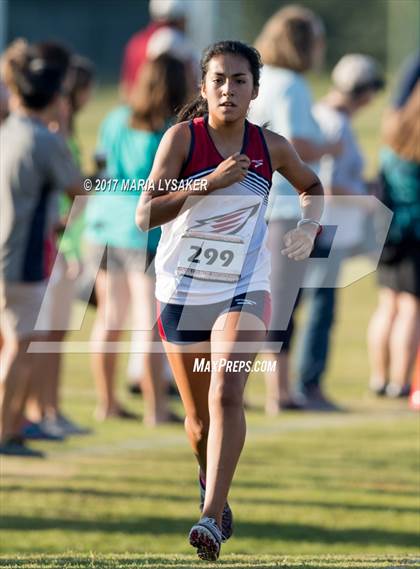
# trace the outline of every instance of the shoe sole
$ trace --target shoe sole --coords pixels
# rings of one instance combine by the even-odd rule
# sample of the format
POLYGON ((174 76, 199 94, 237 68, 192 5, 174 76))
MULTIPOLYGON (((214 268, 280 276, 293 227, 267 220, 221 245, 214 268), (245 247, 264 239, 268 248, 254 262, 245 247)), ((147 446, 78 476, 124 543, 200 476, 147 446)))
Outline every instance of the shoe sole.
POLYGON ((208 561, 215 561, 218 559, 220 551, 220 544, 216 540, 211 531, 203 526, 194 526, 189 535, 189 541, 191 545, 197 549, 197 554, 200 559, 208 561))

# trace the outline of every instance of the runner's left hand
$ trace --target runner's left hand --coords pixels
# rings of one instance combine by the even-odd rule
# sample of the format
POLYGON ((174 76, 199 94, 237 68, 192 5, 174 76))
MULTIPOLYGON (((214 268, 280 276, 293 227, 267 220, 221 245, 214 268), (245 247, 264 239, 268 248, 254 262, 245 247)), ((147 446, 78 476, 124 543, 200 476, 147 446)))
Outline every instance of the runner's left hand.
POLYGON ((317 227, 311 224, 307 224, 307 225, 296 228, 288 232, 284 237, 284 242, 286 246, 281 252, 284 255, 297 261, 300 261, 308 258, 313 250, 314 242, 317 232, 317 227))

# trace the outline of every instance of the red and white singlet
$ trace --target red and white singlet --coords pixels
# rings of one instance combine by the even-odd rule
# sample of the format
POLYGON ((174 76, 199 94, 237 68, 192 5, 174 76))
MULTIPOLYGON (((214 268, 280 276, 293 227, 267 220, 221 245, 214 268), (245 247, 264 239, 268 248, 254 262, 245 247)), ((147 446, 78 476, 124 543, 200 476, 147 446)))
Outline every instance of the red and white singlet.
MULTIPOLYGON (((261 128, 245 120, 245 130, 241 154, 247 155, 251 162, 248 172, 244 180, 213 192, 203 198, 189 198, 178 216, 162 226, 162 233, 156 256, 156 297, 160 302, 189 305, 200 305, 219 302, 249 291, 269 291, 270 260, 266 244, 267 230, 265 216, 272 175, 272 169, 269 154, 261 128)), ((209 134, 206 116, 190 121, 191 143, 189 154, 178 180, 190 180, 202 178, 213 172, 224 159, 217 150, 209 134)))

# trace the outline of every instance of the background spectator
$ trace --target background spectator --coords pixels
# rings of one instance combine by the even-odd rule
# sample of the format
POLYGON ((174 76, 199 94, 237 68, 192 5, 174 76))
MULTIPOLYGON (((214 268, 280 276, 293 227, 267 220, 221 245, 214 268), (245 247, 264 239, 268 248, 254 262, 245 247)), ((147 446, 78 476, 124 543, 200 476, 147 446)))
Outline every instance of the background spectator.
POLYGON ((190 92, 196 88, 197 78, 197 61, 194 55, 194 50, 185 33, 186 24, 187 4, 184 0, 150 0, 149 7, 151 21, 147 27, 134 35, 128 42, 125 48, 122 66, 120 89, 124 101, 129 100, 130 94, 143 67, 147 60, 154 59, 164 53, 168 53, 186 63, 187 81, 187 91, 190 92))
MULTIPOLYGON (((72 210, 73 202, 67 195, 60 195, 60 226, 58 230, 58 252, 43 305, 50 315, 48 341, 59 342, 64 340, 70 319, 71 311, 76 293, 76 282, 82 270, 81 240, 84 224, 84 216, 80 209, 80 202, 75 202, 75 206, 72 210)), ((65 137, 75 162, 81 170, 81 155, 75 127, 75 120, 77 115, 89 101, 93 86, 94 71, 91 61, 78 55, 71 55, 63 89, 65 111, 62 124, 56 126, 65 137)), ((59 389, 61 372, 62 356, 60 350, 48 355, 48 365, 44 374, 44 397, 41 426, 43 430, 61 436, 88 433, 86 429, 80 427, 62 413, 59 389)))
MULTIPOLYGON (((302 158, 317 172, 320 158, 325 154, 338 154, 341 150, 340 142, 325 142, 320 129, 312 114, 312 97, 303 73, 321 65, 325 48, 324 28, 321 21, 311 10, 298 6, 288 6, 275 13, 266 24, 256 41, 256 47, 260 51, 264 65, 261 76, 259 96, 251 105, 250 120, 260 125, 265 124, 272 130, 284 136, 290 140, 302 158)), ((289 353, 293 328, 293 320, 291 316, 304 275, 307 263, 294 261, 280 254, 280 246, 286 233, 295 227, 300 218, 300 208, 299 199, 293 187, 279 173, 274 173, 269 206, 269 242, 272 255, 272 269, 271 278, 273 310, 268 342, 282 342, 281 353, 275 352, 271 355, 277 362, 276 371, 266 375, 266 413, 275 415, 281 409, 296 409, 302 406, 291 394, 289 386, 289 353)))
POLYGON ((332 251, 330 237, 326 231, 319 236, 315 250, 315 256, 328 257, 328 264, 318 264, 311 273, 311 288, 306 288, 302 295, 308 303, 308 313, 300 335, 297 366, 298 388, 307 409, 334 409, 334 406, 325 405, 326 399, 321 384, 327 364, 331 330, 333 325, 336 299, 336 286, 342 262, 364 239, 364 226, 367 209, 372 203, 359 198, 367 194, 368 188, 363 178, 364 158, 352 126, 352 121, 359 111, 371 103, 375 95, 384 85, 383 77, 378 65, 370 56, 350 53, 339 60, 332 72, 332 88, 325 98, 314 107, 314 115, 326 140, 330 142, 341 141, 343 150, 339 156, 325 156, 321 158, 319 174, 326 193, 325 209, 322 221, 324 225, 339 226, 339 231, 334 237, 332 251))
MULTIPOLYGON (((86 234, 93 263, 100 267, 96 282, 96 292, 98 308, 91 339, 100 350, 92 353, 92 365, 99 399, 96 414, 97 419, 102 420, 112 417, 132 419, 137 417, 122 407, 116 396, 114 381, 117 356, 107 348, 107 342, 115 341, 120 337, 129 308, 131 313, 133 330, 143 330, 142 347, 145 353, 142 387, 146 405, 145 422, 151 425, 178 419, 167 409, 167 383, 163 377, 162 355, 148 349, 150 341, 160 341, 155 326, 154 279, 150 270, 146 271, 155 252, 160 235, 160 230, 142 234, 135 225, 134 217, 140 191, 118 192, 108 195, 90 197, 86 217, 87 223, 86 234), (106 257, 101 260, 106 246, 106 257)), ((107 173, 113 179, 138 181, 147 179, 161 138, 177 108, 184 103, 186 92, 185 70, 182 63, 168 55, 163 55, 155 60, 147 62, 130 97, 131 107, 120 106, 108 115, 101 127, 98 150, 106 155, 107 173)))
POLYGON ((417 80, 411 82, 412 89, 404 104, 396 109, 389 109, 385 116, 383 134, 385 145, 380 156, 381 175, 383 186, 382 200, 395 213, 392 222, 378 268, 379 296, 379 304, 371 320, 368 333, 369 352, 371 369, 370 386, 375 393, 392 397, 408 396, 412 372, 420 338, 420 137, 420 78, 417 72, 417 80))
POLYGON ((64 190, 71 195, 81 193, 80 175, 62 138, 48 130, 49 121, 58 120, 61 106, 60 94, 64 77, 63 68, 53 57, 47 58, 43 45, 28 45, 24 40, 16 40, 2 56, 2 76, 11 94, 10 107, 12 112, 0 128, 0 142, 2 149, 0 160, 0 186, 2 206, 2 219, 0 237, 0 303, 2 311, 1 332, 4 344, 0 353, 1 363, 1 421, 0 425, 1 453, 27 456, 41 454, 25 446, 21 433, 24 410, 29 390, 42 378, 46 355, 26 353, 31 340, 44 334, 33 332, 46 288, 46 281, 54 256, 53 230, 58 218, 57 193, 64 190))

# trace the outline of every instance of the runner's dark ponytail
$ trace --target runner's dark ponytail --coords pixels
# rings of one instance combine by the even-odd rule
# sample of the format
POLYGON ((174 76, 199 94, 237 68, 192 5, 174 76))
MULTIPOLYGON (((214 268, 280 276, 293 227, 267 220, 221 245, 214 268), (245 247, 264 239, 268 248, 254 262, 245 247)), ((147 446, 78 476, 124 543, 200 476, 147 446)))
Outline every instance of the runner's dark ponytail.
POLYGON ((208 107, 207 100, 200 95, 183 107, 180 111, 177 116, 177 122, 181 122, 191 120, 195 118, 203 116, 208 113, 208 107))

